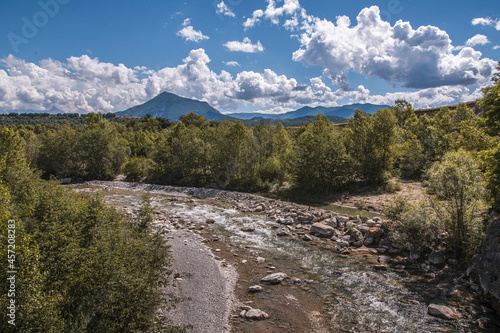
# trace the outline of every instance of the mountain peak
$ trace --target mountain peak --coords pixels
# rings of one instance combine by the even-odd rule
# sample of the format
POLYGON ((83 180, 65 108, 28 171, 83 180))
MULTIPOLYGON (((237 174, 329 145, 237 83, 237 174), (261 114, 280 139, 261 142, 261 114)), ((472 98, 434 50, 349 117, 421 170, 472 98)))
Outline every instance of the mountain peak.
POLYGON ((121 116, 127 116, 144 117, 148 114, 154 117, 162 117, 173 121, 177 121, 183 115, 193 112, 199 115, 203 115, 208 120, 217 120, 224 117, 221 113, 206 102, 200 101, 179 96, 169 92, 164 91, 150 100, 140 105, 135 106, 124 111, 116 112, 116 115, 121 116))

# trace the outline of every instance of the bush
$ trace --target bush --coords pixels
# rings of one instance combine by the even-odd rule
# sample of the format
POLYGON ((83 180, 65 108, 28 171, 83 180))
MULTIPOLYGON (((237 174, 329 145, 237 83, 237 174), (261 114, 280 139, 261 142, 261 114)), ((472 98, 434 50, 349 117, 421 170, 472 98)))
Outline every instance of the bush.
POLYGON ((416 206, 402 213, 396 221, 391 225, 392 236, 395 241, 401 244, 402 248, 411 251, 427 251, 433 249, 437 244, 439 240, 439 227, 432 215, 430 210, 428 208, 421 206, 416 206))
MULTIPOLYGON (((163 306, 172 306, 171 300, 166 302, 160 289, 166 282, 165 266, 169 265, 168 248, 160 234, 152 232, 148 225, 150 210, 144 209, 140 220, 133 223, 127 220, 114 209, 107 206, 101 197, 74 192, 54 182, 43 181, 31 173, 19 171, 17 177, 10 177, 6 187, 0 187, 0 222, 1 240, 5 245, 6 223, 15 212, 19 225, 16 234, 19 248, 16 248, 19 267, 19 294, 16 298, 20 303, 16 313, 16 331, 23 332, 130 332, 147 331, 160 324, 155 317, 156 310, 163 306)), ((0 297, 0 306, 6 310, 8 298, 0 297)), ((2 262, 7 262, 6 251, 1 250, 0 254, 2 262)), ((7 284, 2 282, 0 292, 5 296, 7 284)), ((12 332, 1 322, 0 332, 12 332)))

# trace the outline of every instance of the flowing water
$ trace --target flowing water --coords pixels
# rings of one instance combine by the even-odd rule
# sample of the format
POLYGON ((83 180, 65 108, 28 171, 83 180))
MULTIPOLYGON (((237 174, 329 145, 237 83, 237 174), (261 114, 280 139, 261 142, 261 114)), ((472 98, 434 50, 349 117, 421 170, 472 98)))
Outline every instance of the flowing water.
MULTIPOLYGON (((383 272, 373 270, 372 265, 358 256, 346 256, 311 243, 275 236, 276 230, 271 228, 275 223, 262 214, 243 213, 226 204, 222 205, 211 199, 193 199, 189 197, 181 196, 174 198, 163 195, 151 193, 154 209, 168 216, 198 225, 204 225, 208 231, 220 238, 222 242, 254 252, 270 261, 290 276, 297 276, 304 280, 315 280, 309 291, 323 298, 326 307, 323 311, 328 321, 328 329, 332 331, 375 332, 472 332, 480 331, 466 319, 453 322, 444 321, 427 315, 426 310, 430 300, 418 293, 414 279, 392 271, 383 272), (255 226, 255 232, 245 232, 240 229, 245 226, 255 226), (214 224, 204 223, 209 218, 216 220, 214 224)), ((142 194, 138 192, 111 190, 103 193, 104 197, 115 206, 129 209, 138 207, 142 194)), ((425 285, 417 285, 425 290, 425 285)))

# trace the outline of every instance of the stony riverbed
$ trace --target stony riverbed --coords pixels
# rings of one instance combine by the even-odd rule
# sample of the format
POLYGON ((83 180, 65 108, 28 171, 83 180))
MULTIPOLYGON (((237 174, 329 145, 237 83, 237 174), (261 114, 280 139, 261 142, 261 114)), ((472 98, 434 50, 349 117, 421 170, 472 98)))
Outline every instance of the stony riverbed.
MULTIPOLYGON (((396 244, 388 241, 386 223, 380 218, 340 215, 334 212, 243 193, 193 188, 186 188, 117 182, 92 182, 77 189, 83 191, 100 191, 111 204, 129 214, 134 214, 139 206, 142 192, 149 191, 155 208, 154 224, 171 242, 178 237, 185 237, 185 231, 202 238, 181 240, 177 248, 197 243, 191 251, 197 251, 202 246, 211 248, 207 258, 216 262, 220 273, 216 278, 227 280, 220 289, 229 295, 222 301, 229 308, 227 321, 234 332, 318 332, 341 331, 368 332, 480 332, 482 327, 494 331, 497 319, 488 306, 480 304, 474 292, 474 285, 455 274, 453 266, 440 262, 411 263, 419 259, 405 257, 396 244), (273 273, 283 273, 282 280, 275 284, 266 283, 262 278, 273 273)), ((189 255, 184 253, 175 260, 184 264, 174 264, 175 277, 180 285, 196 278, 197 270, 188 270, 185 260, 189 255)), ((183 313, 184 324, 196 323, 195 332, 207 332, 202 323, 183 313)), ((201 304, 187 300, 182 311, 191 311, 201 304)), ((222 322, 221 333, 230 329, 222 322)), ((189 290, 196 293, 203 290, 189 290)), ((210 312, 210 306, 203 311, 210 312)), ((206 277, 208 282, 213 274, 206 277)))

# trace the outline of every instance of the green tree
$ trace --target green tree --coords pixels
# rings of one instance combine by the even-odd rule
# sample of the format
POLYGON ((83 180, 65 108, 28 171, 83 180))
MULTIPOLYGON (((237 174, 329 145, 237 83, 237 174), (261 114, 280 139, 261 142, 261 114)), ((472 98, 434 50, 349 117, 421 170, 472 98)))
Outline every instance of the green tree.
POLYGON ((296 186, 300 189, 309 192, 315 192, 326 193, 343 188, 351 179, 349 169, 350 161, 340 136, 335 130, 333 125, 325 115, 317 115, 314 121, 308 124, 305 131, 298 137, 296 148, 296 158, 294 171, 296 186))
POLYGON ((370 115, 360 110, 356 110, 354 116, 348 120, 347 126, 345 130, 346 145, 353 162, 355 172, 357 177, 365 180, 373 184, 380 184, 386 181, 390 177, 394 164, 395 156, 394 151, 396 140, 396 123, 397 119, 393 112, 389 109, 382 109, 377 111, 374 115, 370 115))
POLYGON ((450 235, 455 253, 470 256, 472 251, 466 244, 469 244, 468 239, 474 236, 474 216, 483 197, 484 192, 482 175, 475 161, 468 153, 463 150, 453 152, 449 152, 444 156, 442 161, 436 162, 432 166, 427 172, 426 176, 430 191, 435 195, 434 206, 436 209, 437 215, 444 223, 446 230, 450 235), (439 204, 440 200, 444 204, 439 204))
POLYGON ((9 172, 17 170, 22 168, 26 166, 25 149, 24 143, 18 132, 10 128, 6 127, 2 127, 0 130, 0 181, 6 177, 9 172))

